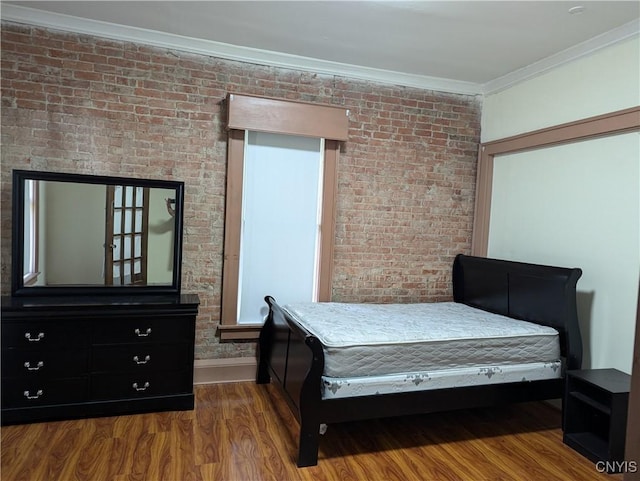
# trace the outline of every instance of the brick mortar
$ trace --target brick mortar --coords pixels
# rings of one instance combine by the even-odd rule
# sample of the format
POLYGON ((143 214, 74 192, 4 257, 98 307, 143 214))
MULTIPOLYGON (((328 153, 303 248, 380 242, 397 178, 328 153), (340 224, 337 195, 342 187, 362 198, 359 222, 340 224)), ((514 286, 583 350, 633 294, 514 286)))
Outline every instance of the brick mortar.
POLYGON ((342 145, 338 168, 337 215, 334 262, 333 299, 337 301, 372 302, 408 302, 450 299, 450 265, 456 252, 470 252, 475 188, 476 161, 480 130, 480 103, 476 97, 379 84, 340 77, 258 65, 10 23, 2 23, 2 90, 1 243, 2 293, 10 291, 11 198, 11 169, 27 169, 182 180, 186 185, 182 290, 199 294, 202 302, 197 324, 196 359, 210 359, 253 355, 254 345, 249 342, 219 343, 215 335, 220 313, 226 165, 225 96, 230 92, 342 106, 350 110, 349 140, 342 145))

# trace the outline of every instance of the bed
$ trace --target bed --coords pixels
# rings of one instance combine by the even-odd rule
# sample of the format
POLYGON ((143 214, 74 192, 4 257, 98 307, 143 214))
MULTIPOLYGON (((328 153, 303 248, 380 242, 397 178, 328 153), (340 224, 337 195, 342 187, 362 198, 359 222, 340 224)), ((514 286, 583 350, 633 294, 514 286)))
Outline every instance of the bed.
POLYGON ((576 308, 576 284, 582 273, 580 269, 546 266, 464 255, 455 256, 452 269, 453 302, 422 304, 387 304, 297 303, 281 306, 269 295, 265 299, 270 309, 258 342, 257 384, 272 382, 277 384, 300 425, 297 463, 299 467, 317 465, 321 431, 331 423, 550 399, 562 399, 564 371, 581 368, 582 346, 576 308))

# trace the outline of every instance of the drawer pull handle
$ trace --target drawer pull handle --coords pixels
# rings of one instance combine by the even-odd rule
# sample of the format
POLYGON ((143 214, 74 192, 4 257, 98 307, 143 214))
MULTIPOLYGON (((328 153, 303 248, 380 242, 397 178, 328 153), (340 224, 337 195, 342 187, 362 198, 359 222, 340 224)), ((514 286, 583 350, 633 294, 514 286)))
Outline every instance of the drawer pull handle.
POLYGON ((44 362, 42 361, 38 361, 37 365, 35 367, 31 367, 30 362, 28 362, 28 361, 24 363, 24 366, 27 370, 32 371, 37 371, 44 366, 44 362))
POLYGON ((38 342, 45 337, 45 336, 44 332, 39 332, 36 338, 32 338, 31 335, 31 333, 27 332, 24 337, 30 342, 38 342))
POLYGON ((147 337, 151 334, 152 330, 151 328, 147 328, 145 332, 143 333, 139 330, 141 329, 136 328, 134 332, 139 337, 147 337))
POLYGON ((139 387, 137 382, 134 382, 132 386, 136 391, 144 391, 148 388, 150 387, 150 383, 146 381, 142 387, 139 387))
POLYGON ((133 357, 133 361, 138 365, 145 364, 151 360, 150 355, 146 355, 144 359, 145 360, 140 360, 138 356, 137 355, 133 357))
POLYGON ((39 389, 40 390, 37 390, 36 394, 32 396, 28 390, 23 392, 24 397, 25 397, 30 400, 37 399, 41 396, 43 395, 43 391, 39 389))

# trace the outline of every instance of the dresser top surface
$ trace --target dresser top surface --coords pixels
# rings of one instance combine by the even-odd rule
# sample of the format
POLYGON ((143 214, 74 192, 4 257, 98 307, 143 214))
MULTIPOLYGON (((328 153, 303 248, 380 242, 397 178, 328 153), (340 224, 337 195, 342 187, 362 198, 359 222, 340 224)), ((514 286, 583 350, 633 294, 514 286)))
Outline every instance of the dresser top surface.
POLYGON ((178 295, 144 295, 104 296, 49 296, 23 297, 1 296, 2 312, 32 310, 69 309, 73 310, 78 309, 105 308, 115 309, 124 308, 145 308, 152 309, 197 307, 199 303, 198 294, 182 294, 178 295))

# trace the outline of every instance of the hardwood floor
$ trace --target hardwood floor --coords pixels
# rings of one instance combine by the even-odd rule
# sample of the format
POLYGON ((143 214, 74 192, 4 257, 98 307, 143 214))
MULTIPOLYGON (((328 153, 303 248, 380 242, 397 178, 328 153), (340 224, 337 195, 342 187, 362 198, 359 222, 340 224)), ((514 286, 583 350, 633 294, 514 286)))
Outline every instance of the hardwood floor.
POLYGON ((599 474, 593 464, 563 444, 559 411, 543 403, 532 403, 496 408, 331 425, 322 439, 319 466, 298 469, 295 465, 297 423, 273 386, 257 386, 251 382, 196 386, 196 407, 194 411, 161 413, 2 427, 1 433, 1 475, 3 481, 70 480, 151 481, 287 481, 466 480, 472 481, 551 480, 620 480, 622 476, 599 474))

